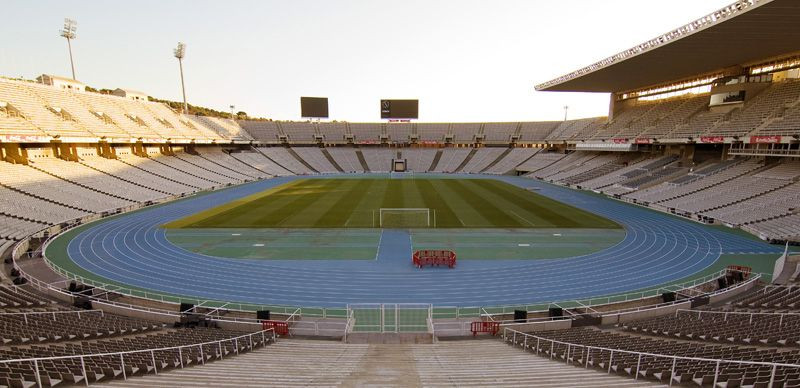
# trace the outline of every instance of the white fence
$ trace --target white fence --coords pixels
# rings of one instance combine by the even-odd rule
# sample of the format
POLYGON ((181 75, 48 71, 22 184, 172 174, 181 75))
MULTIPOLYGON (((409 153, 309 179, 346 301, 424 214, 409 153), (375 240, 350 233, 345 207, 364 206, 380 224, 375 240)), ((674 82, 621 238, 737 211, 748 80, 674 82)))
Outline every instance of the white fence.
POLYGON ((594 358, 601 358, 604 354, 608 354, 608 362, 603 368, 610 374, 613 370, 613 363, 615 356, 626 355, 632 356, 637 359, 634 378, 636 381, 640 376, 640 369, 643 359, 647 361, 660 360, 670 362, 672 366, 669 375, 671 386, 675 378, 676 369, 678 361, 685 361, 692 362, 695 366, 706 363, 714 366, 713 383, 712 387, 716 387, 720 376, 721 368, 728 365, 753 366, 761 366, 769 368, 771 372, 768 386, 773 387, 778 370, 793 369, 800 371, 800 364, 791 364, 747 361, 691 357, 631 351, 564 342, 521 332, 504 327, 502 336, 503 341, 515 346, 520 346, 526 350, 533 349, 534 353, 540 355, 540 349, 545 348, 550 359, 555 359, 556 346, 565 347, 564 359, 566 363, 574 362, 578 353, 583 359, 583 366, 588 369, 591 361, 594 367, 594 358))
POLYGON ((86 360, 103 357, 107 360, 111 359, 114 364, 118 360, 123 379, 127 380, 127 366, 131 366, 131 360, 126 364, 126 356, 130 359, 134 355, 143 355, 149 358, 153 370, 148 369, 144 372, 158 374, 163 367, 158 365, 156 361, 157 352, 177 352, 180 369, 185 367, 183 355, 185 351, 192 351, 197 348, 201 363, 205 364, 208 358, 224 359, 226 346, 231 344, 234 354, 239 354, 240 342, 245 345, 246 349, 251 350, 261 346, 265 346, 270 342, 275 342, 277 338, 273 329, 268 329, 240 336, 219 340, 180 346, 154 348, 142 350, 63 356, 29 358, 21 359, 0 360, 0 365, 11 366, 21 364, 32 364, 37 387, 50 386, 42 381, 44 363, 57 360, 78 362, 82 371, 81 380, 75 383, 83 382, 86 386, 90 385, 86 367, 86 360), (203 347, 214 349, 214 354, 207 354, 203 347))

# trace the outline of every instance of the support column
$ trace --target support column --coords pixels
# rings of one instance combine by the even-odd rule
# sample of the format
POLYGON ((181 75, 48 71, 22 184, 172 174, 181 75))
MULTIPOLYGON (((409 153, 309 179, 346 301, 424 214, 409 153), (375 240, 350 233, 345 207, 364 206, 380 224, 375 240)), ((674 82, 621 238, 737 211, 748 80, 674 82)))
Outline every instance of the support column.
POLYGON ((172 149, 172 145, 168 143, 167 144, 163 144, 159 146, 161 154, 170 156, 174 155, 174 153, 172 149))
POLYGON ((18 144, 14 143, 0 143, 0 149, 2 149, 2 160, 12 163, 19 164, 27 165, 27 151, 18 144))
POLYGON ((107 141, 102 141, 97 144, 97 154, 102 157, 110 159, 116 159, 115 150, 111 147, 107 141))
POLYGON ((54 156, 60 159, 71 161, 78 161, 77 153, 77 149, 76 145, 67 143, 63 143, 59 141, 55 141, 52 143, 54 156))

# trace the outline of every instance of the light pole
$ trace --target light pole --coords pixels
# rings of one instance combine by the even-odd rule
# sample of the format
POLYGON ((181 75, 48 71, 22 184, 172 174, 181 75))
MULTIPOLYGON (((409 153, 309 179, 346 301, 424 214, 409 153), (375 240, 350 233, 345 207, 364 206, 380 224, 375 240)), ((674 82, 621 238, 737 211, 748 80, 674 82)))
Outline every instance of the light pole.
POLYGON ((567 121, 567 118, 569 106, 566 105, 562 108, 564 108, 564 121, 567 121))
POLYGON ((185 56, 186 45, 182 42, 179 42, 177 46, 173 51, 175 57, 178 59, 180 71, 182 92, 183 98, 183 113, 188 115, 188 105, 186 101, 186 97, 185 88, 184 78, 182 66, 182 60, 185 56))
POLYGON ((235 106, 233 105, 228 106, 230 107, 231 111, 231 119, 234 120, 235 120, 234 115, 235 106))
POLYGON ((76 80, 75 70, 72 52, 71 47, 71 40, 76 39, 77 23, 74 19, 64 18, 64 26, 62 30, 60 30, 60 36, 66 38, 68 45, 69 54, 73 80, 76 80))

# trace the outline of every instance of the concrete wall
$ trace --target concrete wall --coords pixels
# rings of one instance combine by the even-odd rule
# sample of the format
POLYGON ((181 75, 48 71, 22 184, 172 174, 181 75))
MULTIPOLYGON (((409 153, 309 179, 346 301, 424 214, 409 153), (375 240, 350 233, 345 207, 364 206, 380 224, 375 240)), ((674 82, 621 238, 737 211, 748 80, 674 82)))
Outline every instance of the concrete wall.
POLYGON ((428 344, 433 343, 433 336, 429 333, 348 333, 347 338, 347 343, 368 344, 428 344))
POLYGON ((507 328, 523 332, 532 332, 554 330, 560 330, 572 328, 572 319, 564 319, 561 320, 537 322, 519 323, 513 323, 501 325, 501 333, 503 328, 507 328))
POLYGON ((662 307, 633 312, 609 315, 602 317, 602 324, 607 325, 621 323, 650 318, 669 314, 673 314, 679 309, 689 309, 691 306, 691 302, 687 301, 686 302, 678 303, 662 307))

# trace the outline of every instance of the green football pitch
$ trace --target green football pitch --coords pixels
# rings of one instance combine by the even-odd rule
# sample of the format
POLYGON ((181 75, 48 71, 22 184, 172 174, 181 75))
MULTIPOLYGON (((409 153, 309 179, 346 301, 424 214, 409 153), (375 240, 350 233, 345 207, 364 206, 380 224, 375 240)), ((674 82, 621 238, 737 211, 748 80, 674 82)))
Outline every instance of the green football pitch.
POLYGON ((436 178, 392 179, 385 178, 339 179, 309 178, 294 181, 190 216, 167 224, 166 228, 399 228, 558 228, 617 229, 619 225, 607 219, 503 182, 489 179, 440 179, 436 178))

